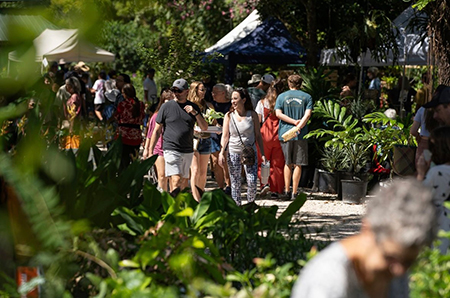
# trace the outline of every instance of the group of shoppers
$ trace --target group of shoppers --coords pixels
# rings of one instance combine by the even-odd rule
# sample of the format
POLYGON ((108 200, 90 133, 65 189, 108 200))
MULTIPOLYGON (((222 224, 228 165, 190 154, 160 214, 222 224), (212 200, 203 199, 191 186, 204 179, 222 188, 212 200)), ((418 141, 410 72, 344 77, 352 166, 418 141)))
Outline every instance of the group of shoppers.
POLYGON ((163 91, 157 110, 150 120, 143 155, 145 159, 157 153, 158 157, 156 164, 159 185, 160 189, 173 191, 178 188, 182 189, 188 186, 189 178, 194 199, 200 200, 206 184, 208 162, 211 160, 211 167, 220 188, 229 189, 232 197, 239 206, 242 202, 241 197, 242 170, 247 184, 247 199, 250 203, 255 200, 257 193, 258 178, 261 174, 260 169, 262 163, 270 162, 270 175, 267 185, 261 185, 261 192, 266 193, 270 190, 275 197, 282 196, 290 200, 297 195, 302 166, 308 164, 308 151, 307 142, 302 138, 307 132, 306 125, 312 110, 312 97, 300 90, 302 80, 299 75, 290 75, 287 81, 288 91, 284 80, 276 79, 269 73, 261 77, 267 81, 262 85, 268 85, 255 107, 254 101, 246 88, 238 88, 230 91, 225 84, 216 84, 212 89, 212 102, 205 101, 206 88, 201 81, 193 81, 190 86, 185 79, 175 80, 170 90, 163 91), (208 109, 224 113, 224 117, 208 125, 203 116, 208 109), (281 136, 295 126, 297 131, 294 137, 286 141, 281 136), (248 154, 253 155, 250 162, 243 162, 248 154))

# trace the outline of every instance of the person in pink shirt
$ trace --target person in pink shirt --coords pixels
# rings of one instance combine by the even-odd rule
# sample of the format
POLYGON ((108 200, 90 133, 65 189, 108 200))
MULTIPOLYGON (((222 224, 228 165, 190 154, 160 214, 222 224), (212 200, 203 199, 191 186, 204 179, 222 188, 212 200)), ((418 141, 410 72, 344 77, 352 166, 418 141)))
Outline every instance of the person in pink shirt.
POLYGON ((166 89, 161 91, 160 99, 158 105, 149 122, 143 154, 143 158, 146 159, 154 155, 159 155, 155 163, 159 188, 164 191, 167 191, 168 179, 165 175, 165 162, 163 152, 163 135, 161 135, 157 142, 153 152, 149 152, 149 147, 152 134, 155 127, 156 121, 156 117, 160 108, 165 102, 173 99, 174 95, 171 90, 166 89))

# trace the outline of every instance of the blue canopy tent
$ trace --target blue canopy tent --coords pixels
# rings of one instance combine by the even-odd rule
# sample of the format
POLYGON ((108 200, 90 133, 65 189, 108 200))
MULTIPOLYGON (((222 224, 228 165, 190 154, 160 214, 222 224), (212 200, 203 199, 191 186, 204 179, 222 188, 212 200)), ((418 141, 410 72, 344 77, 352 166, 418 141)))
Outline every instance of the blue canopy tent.
POLYGON ((227 74, 226 79, 228 83, 232 82, 235 70, 237 64, 305 64, 306 51, 290 34, 282 22, 275 18, 270 18, 264 21, 261 21, 258 13, 255 9, 244 21, 237 26, 214 45, 204 51, 207 56, 219 52, 221 56, 212 60, 214 62, 223 63, 227 65, 227 74))

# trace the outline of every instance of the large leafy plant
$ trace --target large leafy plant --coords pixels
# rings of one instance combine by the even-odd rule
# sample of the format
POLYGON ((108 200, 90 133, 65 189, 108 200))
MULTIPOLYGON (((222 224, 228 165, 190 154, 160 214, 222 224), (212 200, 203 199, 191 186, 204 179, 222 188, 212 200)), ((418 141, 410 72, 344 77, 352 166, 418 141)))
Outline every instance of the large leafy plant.
POLYGON ((413 123, 413 119, 412 114, 409 114, 404 118, 397 117, 393 120, 381 112, 374 112, 363 117, 363 122, 371 124, 370 129, 365 129, 365 133, 371 140, 373 144, 377 144, 377 154, 380 161, 384 161, 388 160, 392 163, 392 152, 395 146, 401 145, 406 146, 417 146, 415 139, 410 133, 410 129, 413 123))
POLYGON ((348 170, 354 173, 359 173, 370 159, 369 150, 371 146, 371 139, 367 137, 365 130, 359 121, 350 114, 347 114, 347 108, 340 106, 337 102, 330 100, 322 100, 315 103, 314 112, 320 117, 325 119, 327 127, 314 130, 308 133, 305 137, 309 139, 313 137, 325 141, 325 147, 331 146, 340 149, 344 151, 349 162, 349 166, 348 170))

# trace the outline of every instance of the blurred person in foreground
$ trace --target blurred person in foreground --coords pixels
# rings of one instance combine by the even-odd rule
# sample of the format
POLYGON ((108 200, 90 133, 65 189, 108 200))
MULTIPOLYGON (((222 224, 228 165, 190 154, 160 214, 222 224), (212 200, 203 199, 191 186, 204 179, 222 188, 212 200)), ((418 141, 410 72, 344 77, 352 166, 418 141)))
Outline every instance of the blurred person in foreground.
POLYGON ((369 202, 360 233, 338 242, 333 243, 315 257, 304 267, 293 289, 292 298, 371 297, 409 297, 408 278, 407 270, 415 261, 422 248, 431 244, 435 237, 437 231, 436 210, 433 204, 431 191, 413 180, 394 181, 392 185, 382 190, 373 198, 369 202))
MULTIPOLYGON (((450 200, 450 142, 450 126, 441 126, 432 131, 428 140, 429 145, 428 146, 429 150, 428 154, 423 153, 419 158, 417 164, 417 179, 432 190, 433 196, 433 202, 437 211, 437 216, 439 223, 439 229, 447 232, 450 231, 450 211, 444 204, 450 200)), ((447 254, 450 243, 450 239, 443 237, 438 240, 440 240, 439 248, 442 254, 447 254)))

